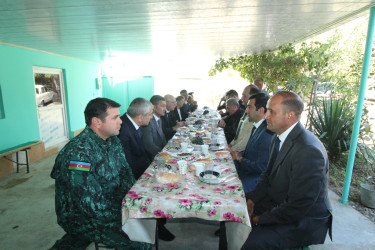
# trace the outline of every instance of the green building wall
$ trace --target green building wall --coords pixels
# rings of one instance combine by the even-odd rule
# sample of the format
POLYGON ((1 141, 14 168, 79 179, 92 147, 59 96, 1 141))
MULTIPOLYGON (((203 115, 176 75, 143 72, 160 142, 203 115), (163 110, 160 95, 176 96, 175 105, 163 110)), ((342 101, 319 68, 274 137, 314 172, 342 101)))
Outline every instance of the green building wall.
POLYGON ((74 131, 84 127, 84 123, 83 110, 88 101, 94 97, 102 95, 102 91, 96 88, 95 79, 97 78, 98 64, 78 60, 22 48, 4 45, 0 45, 0 81, 2 96, 3 108, 5 115, 4 119, 0 119, 0 151, 21 144, 40 139, 35 96, 33 66, 63 69, 67 110, 68 129, 71 137, 74 131))
POLYGON ((142 97, 148 100, 151 98, 154 93, 154 78, 150 76, 144 76, 146 77, 141 77, 137 79, 130 80, 117 82, 111 78, 109 79, 105 77, 102 78, 103 88, 103 96, 111 99, 121 104, 120 111, 121 115, 125 113, 128 107, 132 100, 138 97, 142 97))
POLYGON ((145 77, 116 84, 111 84, 104 76, 102 87, 98 87, 98 80, 99 64, 27 49, 0 44, 0 80, 1 98, 0 107, 2 115, 0 119, 0 151, 25 143, 32 141, 40 140, 34 84, 33 66, 62 69, 63 70, 68 128, 70 138, 73 138, 73 132, 85 127, 84 117, 83 112, 85 107, 90 100, 94 98, 103 96, 119 102, 122 106, 120 109, 121 115, 125 112, 130 102, 136 97, 142 97, 149 99, 153 95, 154 89, 154 81, 153 77, 145 77))

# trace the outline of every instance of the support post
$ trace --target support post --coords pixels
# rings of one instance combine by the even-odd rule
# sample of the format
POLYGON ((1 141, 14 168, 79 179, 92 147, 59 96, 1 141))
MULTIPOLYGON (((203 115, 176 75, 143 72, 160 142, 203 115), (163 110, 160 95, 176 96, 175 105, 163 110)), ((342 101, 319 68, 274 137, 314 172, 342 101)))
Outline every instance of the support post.
POLYGON ((375 7, 370 8, 370 15, 369 19, 368 28, 364 58, 359 91, 358 100, 355 116, 353 129, 351 137, 351 141, 350 146, 348 158, 344 183, 342 196, 341 203, 346 204, 348 203, 348 199, 353 167, 357 145, 358 138, 363 107, 367 81, 369 69, 373 39, 374 34, 375 20, 375 7))

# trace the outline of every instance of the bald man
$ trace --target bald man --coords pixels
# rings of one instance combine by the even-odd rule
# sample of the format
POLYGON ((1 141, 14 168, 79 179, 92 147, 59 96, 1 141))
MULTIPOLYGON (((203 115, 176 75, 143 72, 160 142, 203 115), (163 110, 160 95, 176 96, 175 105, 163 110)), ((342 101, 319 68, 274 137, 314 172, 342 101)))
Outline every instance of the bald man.
POLYGON ((242 249, 276 249, 299 248, 311 245, 324 243, 328 228, 331 236, 332 211, 328 196, 328 181, 329 163, 327 153, 324 146, 316 136, 302 126, 300 122, 301 114, 304 108, 303 102, 297 94, 287 91, 282 91, 275 94, 268 103, 266 112, 267 128, 275 133, 272 139, 270 149, 270 158, 266 170, 261 176, 259 182, 253 191, 246 194, 248 210, 253 228, 242 249))

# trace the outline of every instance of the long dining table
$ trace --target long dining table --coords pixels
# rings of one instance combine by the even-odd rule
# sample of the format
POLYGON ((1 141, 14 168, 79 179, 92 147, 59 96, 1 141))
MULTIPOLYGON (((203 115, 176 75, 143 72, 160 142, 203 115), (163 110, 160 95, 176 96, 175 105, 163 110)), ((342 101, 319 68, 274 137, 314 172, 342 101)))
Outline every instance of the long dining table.
MULTIPOLYGON (((156 220, 162 218, 170 219, 179 218, 196 218, 213 221, 225 222, 228 250, 235 250, 240 249, 251 231, 251 225, 247 210, 246 201, 241 181, 238 177, 234 163, 229 153, 226 157, 217 157, 217 151, 211 146, 207 155, 198 150, 200 145, 194 145, 194 150, 190 153, 182 153, 175 142, 181 139, 186 139, 187 134, 191 136, 193 125, 183 129, 190 129, 181 136, 182 132, 176 134, 164 148, 162 152, 167 152, 172 156, 165 161, 171 172, 178 174, 180 178, 177 182, 166 183, 158 181, 157 176, 160 170, 155 159, 126 195, 123 200, 122 207, 122 228, 131 240, 155 244, 156 220), (203 159, 209 163, 215 172, 219 173, 220 181, 216 184, 210 184, 203 181, 201 177, 197 176, 193 165, 203 159), (187 161, 188 167, 185 174, 179 174, 179 169, 177 161, 182 159, 187 161)), ((218 129, 211 137, 227 146, 222 130, 218 129)), ((200 131, 204 135, 204 128, 200 131)), ((207 132, 209 127, 205 127, 207 132)), ((197 131, 194 128, 193 133, 197 131)))

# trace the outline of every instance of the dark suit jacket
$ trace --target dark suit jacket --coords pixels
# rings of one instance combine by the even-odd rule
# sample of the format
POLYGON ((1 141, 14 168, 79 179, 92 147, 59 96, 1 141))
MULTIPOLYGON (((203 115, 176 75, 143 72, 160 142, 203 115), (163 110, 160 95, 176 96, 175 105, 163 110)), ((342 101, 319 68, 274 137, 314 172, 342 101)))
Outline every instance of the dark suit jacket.
POLYGON ((177 119, 178 120, 175 116, 175 115, 174 111, 170 111, 167 117, 167 113, 163 116, 161 117, 162 121, 162 123, 163 131, 167 141, 169 141, 174 135, 176 131, 173 130, 173 128, 176 124, 177 119))
POLYGON ((269 149, 272 137, 275 134, 267 129, 267 123, 265 119, 261 124, 255 131, 253 135, 251 136, 243 153, 243 157, 240 162, 236 161, 236 165, 239 176, 243 184, 245 193, 246 192, 252 191, 259 179, 261 173, 262 173, 266 170, 269 157, 269 149))
POLYGON ((230 115, 226 118, 224 120, 226 124, 224 128, 224 132, 228 145, 234 139, 239 122, 244 113, 244 110, 241 108, 239 108, 234 114, 230 115))
POLYGON ((188 104, 190 112, 194 112, 198 107, 198 105, 190 104, 188 104))
MULTIPOLYGON (((327 153, 323 145, 317 137, 307 130, 298 122, 286 139, 274 163, 269 162, 266 170, 261 176, 259 182, 253 191, 246 194, 246 197, 252 200, 255 204, 255 214, 260 215, 259 220, 259 225, 274 225, 289 224, 298 225, 299 229, 294 235, 299 235, 306 245, 323 243, 325 239, 325 235, 330 224, 326 221, 332 221, 331 206, 328 197, 328 177, 329 165, 327 153), (320 230, 326 231, 317 238, 315 233, 320 230)), ((271 143, 270 155, 272 155, 273 147, 276 138, 275 134, 271 143)))
POLYGON ((166 144, 167 142, 164 134, 163 132, 163 136, 160 136, 157 129, 157 124, 155 118, 154 116, 150 121, 149 125, 141 127, 142 132, 143 134, 142 136, 143 144, 145 148, 147 153, 152 160, 155 156, 157 154, 161 151, 166 144))
POLYGON ((176 107, 173 112, 175 117, 176 117, 178 121, 185 121, 188 116, 188 112, 187 114, 182 108, 180 109, 181 113, 181 115, 182 119, 180 119, 177 109, 177 107, 176 107))
POLYGON ((120 131, 119 136, 118 136, 122 144, 124 153, 125 153, 126 159, 132 170, 135 179, 138 179, 144 172, 151 163, 151 159, 146 153, 145 149, 143 145, 142 138, 140 138, 134 126, 127 116, 124 114, 121 118, 123 123, 122 123, 120 131))
POLYGON ((181 107, 181 111, 182 109, 184 113, 187 114, 190 112, 191 112, 190 107, 188 104, 188 103, 185 102, 183 106, 181 107))

